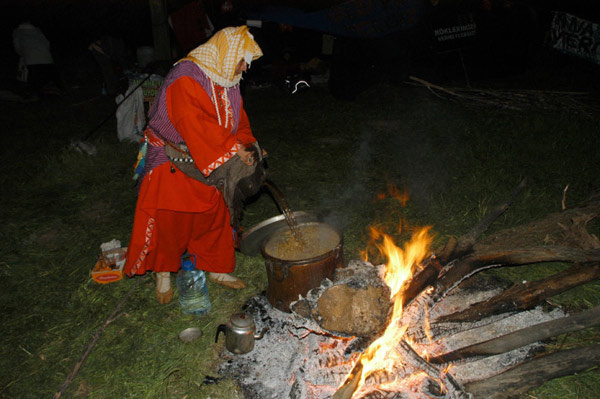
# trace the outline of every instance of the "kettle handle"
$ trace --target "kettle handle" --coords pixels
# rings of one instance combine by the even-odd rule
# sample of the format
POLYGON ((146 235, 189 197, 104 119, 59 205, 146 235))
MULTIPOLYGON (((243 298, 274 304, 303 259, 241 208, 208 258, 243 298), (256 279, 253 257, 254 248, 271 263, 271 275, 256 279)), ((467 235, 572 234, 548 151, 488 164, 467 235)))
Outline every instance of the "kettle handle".
POLYGON ((217 328, 215 339, 215 343, 219 342, 218 341, 219 335, 222 331, 226 336, 226 325, 224 324, 220 324, 217 328))
POLYGON ((259 340, 263 338, 264 334, 269 330, 269 327, 267 326, 265 326, 259 334, 255 334, 254 337, 255 340, 259 340))

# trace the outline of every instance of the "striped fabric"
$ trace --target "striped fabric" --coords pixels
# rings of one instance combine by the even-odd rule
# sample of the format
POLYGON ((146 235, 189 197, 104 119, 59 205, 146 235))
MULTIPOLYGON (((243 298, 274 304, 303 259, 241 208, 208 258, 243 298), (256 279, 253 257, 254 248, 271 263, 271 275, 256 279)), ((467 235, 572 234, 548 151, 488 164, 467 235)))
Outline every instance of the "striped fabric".
MULTIPOLYGON (((149 112, 149 120, 148 127, 170 141, 176 143, 182 143, 183 139, 172 124, 168 114, 166 102, 166 92, 168 87, 176 80, 184 76, 190 77, 197 81, 207 93, 214 103, 215 99, 212 94, 212 83, 208 77, 197 65, 190 61, 183 61, 174 66, 165 78, 161 87, 149 112)), ((137 181, 141 182, 146 174, 154 168, 168 161, 163 147, 154 145, 150 142, 148 146, 145 163, 145 169, 139 177, 137 181)), ((231 133, 236 133, 238 126, 241 108, 241 94, 238 85, 225 89, 232 109, 234 126, 231 133)))

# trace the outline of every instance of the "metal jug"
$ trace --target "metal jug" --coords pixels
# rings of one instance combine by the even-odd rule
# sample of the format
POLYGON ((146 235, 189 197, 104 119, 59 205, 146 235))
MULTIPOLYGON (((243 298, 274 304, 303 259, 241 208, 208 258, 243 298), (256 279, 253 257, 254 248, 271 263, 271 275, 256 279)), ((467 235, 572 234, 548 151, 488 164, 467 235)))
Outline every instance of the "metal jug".
POLYGON ((255 330, 256 326, 252 317, 244 313, 235 313, 226 324, 222 324, 218 326, 215 341, 216 343, 222 331, 226 336, 225 346, 229 351, 235 354, 244 354, 250 352, 254 347, 254 341, 262 338, 269 327, 265 327, 259 334, 255 334, 255 330))

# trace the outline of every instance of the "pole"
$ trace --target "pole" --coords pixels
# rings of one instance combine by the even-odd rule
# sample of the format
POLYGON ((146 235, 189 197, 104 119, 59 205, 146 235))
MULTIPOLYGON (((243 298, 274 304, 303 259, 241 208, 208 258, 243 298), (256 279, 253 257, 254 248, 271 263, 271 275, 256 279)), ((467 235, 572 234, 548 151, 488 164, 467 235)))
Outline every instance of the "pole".
POLYGON ((152 29, 154 42, 154 52, 156 60, 171 60, 170 37, 169 32, 168 17, 165 0, 149 0, 149 4, 151 16, 152 29))

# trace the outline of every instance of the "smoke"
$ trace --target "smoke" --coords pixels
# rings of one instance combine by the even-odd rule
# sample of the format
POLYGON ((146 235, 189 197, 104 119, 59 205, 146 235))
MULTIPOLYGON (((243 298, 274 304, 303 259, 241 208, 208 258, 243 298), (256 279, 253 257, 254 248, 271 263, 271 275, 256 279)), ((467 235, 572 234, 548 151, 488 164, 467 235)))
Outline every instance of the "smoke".
POLYGON ((326 216, 324 221, 329 224, 343 231, 345 226, 350 223, 351 218, 354 216, 354 206, 358 204, 363 204, 372 199, 373 195, 368 183, 371 179, 369 176, 369 166, 372 162, 372 131, 369 129, 363 129, 360 139, 355 147, 355 151, 349 153, 350 162, 347 171, 339 178, 344 181, 343 191, 329 190, 324 193, 321 199, 324 205, 322 209, 331 209, 331 213, 326 216))
POLYGON ((453 165, 461 151, 460 139, 451 132, 441 129, 434 131, 409 125, 403 120, 380 120, 366 122, 360 130, 360 136, 349 155, 350 159, 346 173, 341 176, 343 191, 330 190, 322 194, 322 209, 331 209, 330 214, 326 216, 325 222, 342 229, 356 216, 357 207, 373 200, 377 190, 389 183, 408 193, 409 201, 421 205, 428 205, 451 181, 453 165))

